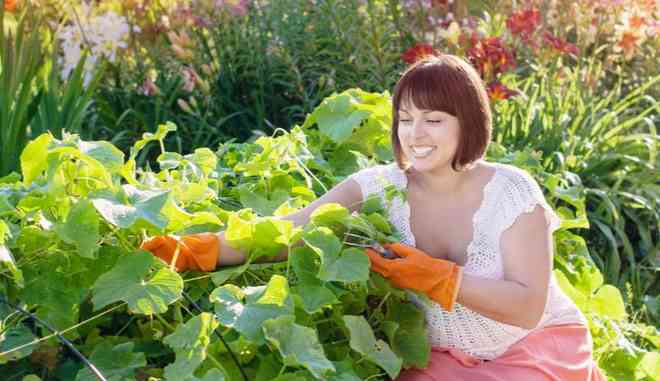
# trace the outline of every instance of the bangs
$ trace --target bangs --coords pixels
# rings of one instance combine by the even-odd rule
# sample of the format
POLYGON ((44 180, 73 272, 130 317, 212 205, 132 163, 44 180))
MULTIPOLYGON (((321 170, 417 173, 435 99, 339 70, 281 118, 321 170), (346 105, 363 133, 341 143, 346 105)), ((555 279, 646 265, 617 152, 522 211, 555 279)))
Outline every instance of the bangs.
POLYGON ((457 93, 455 88, 457 81, 450 68, 444 65, 430 64, 423 63, 414 68, 416 70, 410 70, 404 74, 394 92, 393 101, 394 110, 397 115, 401 107, 409 106, 410 100, 419 109, 435 110, 445 112, 455 116, 457 115, 456 97, 457 93))

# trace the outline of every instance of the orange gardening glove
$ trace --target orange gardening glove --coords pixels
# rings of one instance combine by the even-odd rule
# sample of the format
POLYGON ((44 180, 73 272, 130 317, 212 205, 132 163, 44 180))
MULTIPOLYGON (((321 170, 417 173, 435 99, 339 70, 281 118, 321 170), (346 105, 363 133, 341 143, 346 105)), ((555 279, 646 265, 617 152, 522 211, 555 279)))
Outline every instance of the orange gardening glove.
POLYGON ((424 293, 431 299, 441 305, 444 310, 451 311, 456 300, 462 277, 462 268, 452 261, 434 258, 420 250, 404 244, 395 243, 382 245, 402 258, 391 259, 383 258, 378 252, 369 248, 365 250, 371 261, 371 269, 379 273, 400 288, 406 288, 416 290, 424 293))
MULTIPOLYGON (((216 267, 219 256, 220 240, 216 233, 197 233, 180 237, 180 249, 176 260, 175 267, 178 271, 192 270, 203 271, 213 271, 216 267)), ((149 251, 169 264, 172 262, 177 245, 177 239, 172 236, 166 235, 164 236, 156 236, 144 241, 141 245, 141 248, 149 251)))

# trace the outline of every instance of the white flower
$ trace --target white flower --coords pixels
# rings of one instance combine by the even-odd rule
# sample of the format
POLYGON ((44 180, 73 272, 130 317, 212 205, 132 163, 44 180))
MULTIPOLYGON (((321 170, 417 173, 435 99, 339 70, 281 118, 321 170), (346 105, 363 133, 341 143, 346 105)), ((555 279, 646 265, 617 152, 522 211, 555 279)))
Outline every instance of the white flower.
MULTIPOLYGON (((88 85, 97 62, 103 57, 111 62, 116 62, 118 50, 126 48, 129 35, 131 29, 125 17, 110 11, 100 15, 92 15, 92 7, 82 3, 80 15, 72 15, 71 19, 77 21, 63 27, 58 34, 58 38, 61 42, 63 54, 59 61, 62 66, 61 74, 63 79, 67 78, 75 68, 82 57, 82 53, 85 48, 89 49, 90 53, 84 66, 84 86, 88 85)), ((136 27, 133 31, 140 31, 136 27)))

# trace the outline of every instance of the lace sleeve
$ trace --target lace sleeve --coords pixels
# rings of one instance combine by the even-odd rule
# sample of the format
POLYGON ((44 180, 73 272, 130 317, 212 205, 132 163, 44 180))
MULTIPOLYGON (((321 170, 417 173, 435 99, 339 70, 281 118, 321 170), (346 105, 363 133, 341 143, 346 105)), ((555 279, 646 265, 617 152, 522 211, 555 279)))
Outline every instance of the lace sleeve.
POLYGON ((520 214, 532 212, 537 205, 542 206, 548 213, 550 217, 550 232, 552 233, 560 227, 561 223, 560 219, 552 208, 547 202, 539 185, 533 177, 525 171, 514 167, 506 174, 507 180, 503 192, 502 199, 504 203, 501 208, 502 216, 500 220, 499 229, 500 233, 512 226, 520 214))

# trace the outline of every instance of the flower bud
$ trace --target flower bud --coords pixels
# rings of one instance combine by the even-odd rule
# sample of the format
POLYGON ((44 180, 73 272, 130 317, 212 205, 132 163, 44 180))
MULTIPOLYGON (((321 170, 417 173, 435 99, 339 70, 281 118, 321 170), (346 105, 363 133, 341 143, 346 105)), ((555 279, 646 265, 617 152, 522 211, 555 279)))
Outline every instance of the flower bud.
POLYGON ((189 105, 184 99, 181 98, 177 100, 177 102, 178 106, 185 112, 190 113, 188 114, 193 114, 193 112, 189 105))

